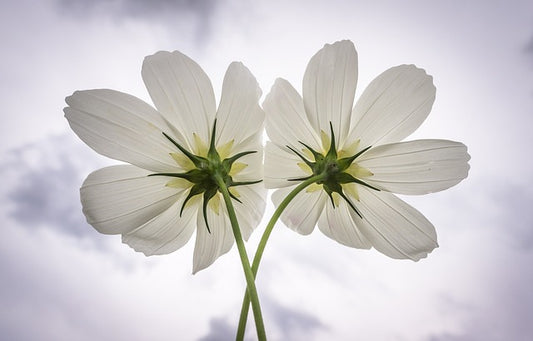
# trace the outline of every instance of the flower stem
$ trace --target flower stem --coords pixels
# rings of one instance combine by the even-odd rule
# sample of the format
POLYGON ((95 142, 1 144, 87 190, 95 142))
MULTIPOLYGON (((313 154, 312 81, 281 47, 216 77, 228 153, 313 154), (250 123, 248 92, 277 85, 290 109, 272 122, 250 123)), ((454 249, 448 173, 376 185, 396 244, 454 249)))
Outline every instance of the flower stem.
POLYGON ((251 303, 255 321, 258 339, 261 341, 266 340, 266 335, 258 296, 254 279, 254 275, 252 272, 242 236, 229 191, 223 179, 219 176, 215 176, 219 189, 223 196, 226 205, 234 236, 241 260, 247 284, 247 289, 246 291, 248 299, 247 303, 251 301, 251 303))
MULTIPOLYGON (((262 256, 267 243, 274 226, 284 210, 296 195, 308 186, 324 178, 323 175, 317 175, 302 182, 288 194, 276 209, 266 227, 259 244, 253 259, 252 270, 254 278, 255 279, 262 256)), ((249 309, 250 301, 250 296, 248 291, 246 291, 243 299, 236 340, 241 341, 245 338, 244 337, 249 309)), ((252 303, 252 309, 253 307, 253 301, 252 303)))

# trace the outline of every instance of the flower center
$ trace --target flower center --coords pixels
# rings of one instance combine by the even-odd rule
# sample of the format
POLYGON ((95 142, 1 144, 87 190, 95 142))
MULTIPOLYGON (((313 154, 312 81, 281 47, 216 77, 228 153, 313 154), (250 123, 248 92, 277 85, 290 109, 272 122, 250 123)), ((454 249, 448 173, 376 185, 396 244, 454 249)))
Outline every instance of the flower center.
MULTIPOLYGON (((205 156, 196 155, 192 153, 178 143, 163 131, 163 135, 175 145, 186 157, 185 161, 189 162, 193 165, 189 171, 182 173, 157 173, 149 174, 149 176, 167 176, 185 180, 192 184, 189 192, 181 207, 180 216, 181 216, 186 205, 192 198, 203 193, 203 214, 209 234, 211 231, 207 219, 207 214, 206 212, 209 201, 215 197, 220 189, 218 179, 221 179, 227 188, 258 183, 263 180, 240 182, 235 182, 231 176, 232 168, 240 168, 241 164, 234 162, 243 156, 258 152, 256 151, 245 151, 223 159, 221 157, 215 146, 216 120, 215 118, 209 148, 205 156)), ((172 155, 172 157, 179 163, 183 162, 181 154, 177 155, 172 155)), ((242 203, 231 191, 229 191, 231 198, 242 203)), ((226 145, 222 146, 225 150, 226 145)))
POLYGON ((354 184, 361 185, 379 191, 379 189, 366 183, 359 178, 359 174, 372 175, 372 173, 364 169, 362 171, 355 161, 358 157, 372 147, 369 146, 351 156, 339 158, 335 143, 335 137, 331 122, 330 123, 331 139, 328 151, 323 154, 316 151, 311 147, 300 141, 299 142, 312 154, 314 161, 308 159, 292 147, 286 146, 294 153, 311 169, 312 174, 306 177, 294 179, 289 179, 289 181, 304 181, 313 177, 319 177, 315 184, 322 186, 323 190, 327 193, 331 200, 333 207, 335 207, 335 200, 333 194, 335 193, 345 200, 352 209, 362 218, 361 214, 345 193, 343 186, 347 188, 352 188, 352 192, 356 193, 353 187, 347 187, 354 184), (353 169, 360 169, 354 173, 353 169))

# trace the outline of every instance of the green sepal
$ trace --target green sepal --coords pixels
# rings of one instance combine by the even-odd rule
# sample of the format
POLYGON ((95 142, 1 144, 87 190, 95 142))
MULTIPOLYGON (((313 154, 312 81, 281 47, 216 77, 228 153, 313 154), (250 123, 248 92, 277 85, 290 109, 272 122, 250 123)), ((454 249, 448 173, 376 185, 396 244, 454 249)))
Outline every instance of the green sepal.
POLYGON ((337 153, 336 148, 335 137, 331 121, 329 122, 331 134, 331 140, 329 149, 326 155, 326 158, 332 160, 336 160, 337 158, 337 153))
POLYGON ((207 156, 209 160, 213 161, 217 160, 218 162, 220 159, 220 157, 216 149, 215 144, 216 124, 216 118, 215 118, 211 135, 210 144, 208 151, 207 156))
POLYGON ((258 152, 256 151, 246 151, 234 155, 223 160, 222 163, 223 166, 226 171, 229 172, 234 162, 240 158, 246 155, 252 154, 258 152))
POLYGON ((315 164, 317 162, 319 162, 324 159, 324 156, 320 153, 314 150, 313 148, 301 141, 297 141, 305 147, 312 153, 315 160, 315 164))
POLYGON ((309 176, 300 178, 295 178, 287 179, 287 181, 305 181, 311 178, 312 177, 314 176, 312 175, 309 176))
POLYGON ((161 176, 176 177, 185 179, 189 180, 188 179, 187 173, 152 173, 147 175, 148 176, 161 176))
POLYGON ((187 203, 190 199, 196 195, 203 193, 205 190, 198 184, 194 184, 196 185, 192 186, 189 192, 189 193, 184 201, 180 210, 180 218, 187 203))
POLYGON ((338 173, 335 177, 335 181, 339 183, 339 184, 343 184, 355 182, 357 179, 350 174, 349 173, 341 172, 343 173, 338 173))
POLYGON ((252 181, 236 182, 230 181, 228 187, 240 186, 245 185, 250 185, 259 183, 263 181, 264 180, 254 180, 256 181, 252 181))
POLYGON ((233 194, 232 193, 228 191, 231 198, 242 204, 242 201, 233 194))
POLYGON ((209 175, 204 172, 204 171, 197 169, 193 169, 184 173, 154 173, 147 175, 150 176, 165 176, 182 178, 187 180, 192 183, 197 184, 199 184, 204 182, 209 179, 209 175))
POLYGON ((183 147, 178 143, 171 137, 164 132, 161 133, 169 140, 184 154, 191 160, 196 167, 200 168, 204 168, 207 164, 208 162, 206 158, 199 156, 193 154, 183 147))
POLYGON ((208 232, 211 233, 207 217, 207 207, 209 200, 215 196, 217 192, 217 189, 209 189, 204 192, 203 199, 203 213, 204 221, 205 221, 208 232))
MULTIPOLYGON (((361 219, 363 217, 362 216, 358 209, 355 206, 351 201, 344 193, 342 187, 339 182, 332 182, 328 183, 325 183, 323 186, 324 189, 329 196, 334 209, 335 207, 334 200, 332 194, 335 193, 339 194, 348 204, 361 219)), ((350 177, 352 175, 346 174, 350 177)))
POLYGON ((343 171, 349 167, 353 162, 353 161, 361 155, 372 147, 373 146, 369 146, 354 154, 353 156, 342 158, 337 161, 340 170, 343 171))
POLYGON ((290 146, 288 144, 286 147, 292 151, 294 153, 312 169, 314 169, 314 167, 315 163, 310 161, 299 152, 290 146))
POLYGON ((369 188, 377 191, 381 191, 380 189, 373 186, 361 180, 354 177, 350 174, 346 173, 342 172, 344 173, 339 173, 336 177, 337 181, 342 184, 349 183, 356 183, 369 188))
POLYGON ((363 218, 360 212, 359 211, 347 196, 341 191, 337 193, 348 203, 348 204, 355 212, 361 219, 363 218))

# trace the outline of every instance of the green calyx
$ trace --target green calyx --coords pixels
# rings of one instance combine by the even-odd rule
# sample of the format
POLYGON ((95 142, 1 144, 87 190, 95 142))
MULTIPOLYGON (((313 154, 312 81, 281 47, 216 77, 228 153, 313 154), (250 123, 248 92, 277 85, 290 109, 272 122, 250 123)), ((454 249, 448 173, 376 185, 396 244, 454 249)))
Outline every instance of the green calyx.
MULTIPOLYGON (((258 151, 248 151, 239 153, 222 160, 215 146, 216 118, 211 135, 209 148, 206 157, 195 155, 179 144, 174 139, 164 132, 163 135, 170 141, 194 164, 195 168, 183 173, 155 173, 147 175, 149 176, 164 176, 181 178, 186 180, 193 184, 180 210, 180 217, 188 201, 197 195, 203 194, 203 216, 209 233, 211 233, 207 217, 207 207, 209 202, 220 190, 218 179, 222 179, 222 183, 225 184, 226 188, 253 184, 261 182, 262 180, 242 182, 235 182, 230 174, 231 169, 235 161, 248 154, 256 153, 258 151)), ((231 198, 242 203, 237 197, 230 192, 231 198)))
POLYGON ((370 145, 350 157, 338 158, 334 133, 331 122, 330 121, 331 142, 328 150, 325 155, 318 152, 303 142, 299 141, 306 149, 310 151, 313 156, 314 161, 309 160, 294 148, 286 146, 295 154, 312 170, 312 174, 307 177, 292 179, 288 181, 304 181, 312 177, 319 176, 322 178, 315 183, 323 186, 324 191, 327 193, 334 208, 335 206, 332 193, 336 193, 347 202, 350 207, 362 218, 361 214, 351 200, 347 197, 342 188, 342 184, 355 183, 379 191, 379 189, 370 185, 346 172, 355 160, 366 151, 372 147, 370 145))

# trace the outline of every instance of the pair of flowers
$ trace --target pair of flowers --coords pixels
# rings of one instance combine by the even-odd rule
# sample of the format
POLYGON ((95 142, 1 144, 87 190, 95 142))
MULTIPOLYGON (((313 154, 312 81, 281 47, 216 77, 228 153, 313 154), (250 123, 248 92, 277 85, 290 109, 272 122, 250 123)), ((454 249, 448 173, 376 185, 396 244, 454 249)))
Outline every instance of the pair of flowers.
POLYGON ((144 59, 142 77, 156 109, 138 98, 113 90, 78 91, 66 99, 65 115, 72 129, 86 143, 100 154, 129 163, 100 169, 89 175, 81 187, 81 199, 88 222, 101 233, 122 235, 123 242, 147 255, 170 253, 182 247, 197 230, 193 261, 193 273, 205 268, 231 249, 237 232, 248 238, 263 216, 267 188, 279 188, 271 197, 278 209, 275 214, 289 227, 302 234, 310 234, 316 226, 327 236, 346 246, 365 249, 374 248, 390 257, 420 260, 437 246, 435 228, 423 215, 391 193, 422 194, 443 190, 458 183, 467 176, 469 155, 464 144, 445 140, 422 140, 399 142, 416 130, 429 114, 435 98, 435 90, 431 76, 413 65, 401 65, 385 71, 370 83, 353 107, 357 80, 357 53, 351 41, 340 41, 323 47, 311 59, 303 77, 303 97, 285 80, 278 78, 260 108, 261 91, 254 77, 242 63, 231 63, 224 78, 218 109, 210 80, 196 62, 179 52, 159 52, 144 59), (270 140, 266 145, 263 168, 263 122, 270 140))
POLYGON ((370 83, 352 109, 357 79, 357 54, 351 41, 340 41, 323 47, 310 61, 303 79, 303 99, 286 80, 278 79, 263 103, 264 113, 258 103, 261 91, 254 77, 242 63, 231 63, 224 78, 220 103, 217 110, 211 82, 202 69, 191 59, 179 52, 159 52, 144 59, 142 76, 156 109, 138 98, 113 90, 97 90, 77 91, 66 99, 65 115, 73 131, 99 154, 132 164, 103 168, 89 175, 80 190, 83 209, 89 223, 102 234, 122 234, 123 242, 148 255, 171 253, 184 245, 197 230, 192 272, 202 270, 231 248, 233 240, 230 224, 220 193, 185 176, 175 176, 199 169, 191 155, 207 159, 210 146, 214 148, 220 160, 235 158, 226 176, 233 181, 229 188, 234 200, 239 202, 236 211, 245 240, 249 237, 264 213, 266 188, 281 188, 271 196, 277 207, 298 183, 329 168, 328 179, 318 180, 296 196, 280 217, 286 225, 303 234, 311 233, 316 224, 325 235, 345 245, 358 248, 374 248, 391 257, 418 260, 437 246, 434 226, 417 211, 390 193, 421 194, 443 190, 456 184, 467 176, 469 156, 463 144, 444 140, 423 140, 399 142, 416 130, 430 112, 436 92, 430 75, 412 65, 401 65, 387 70, 370 83), (270 139, 266 146, 264 183, 251 183, 263 179, 262 133, 265 116, 267 133, 270 139))

